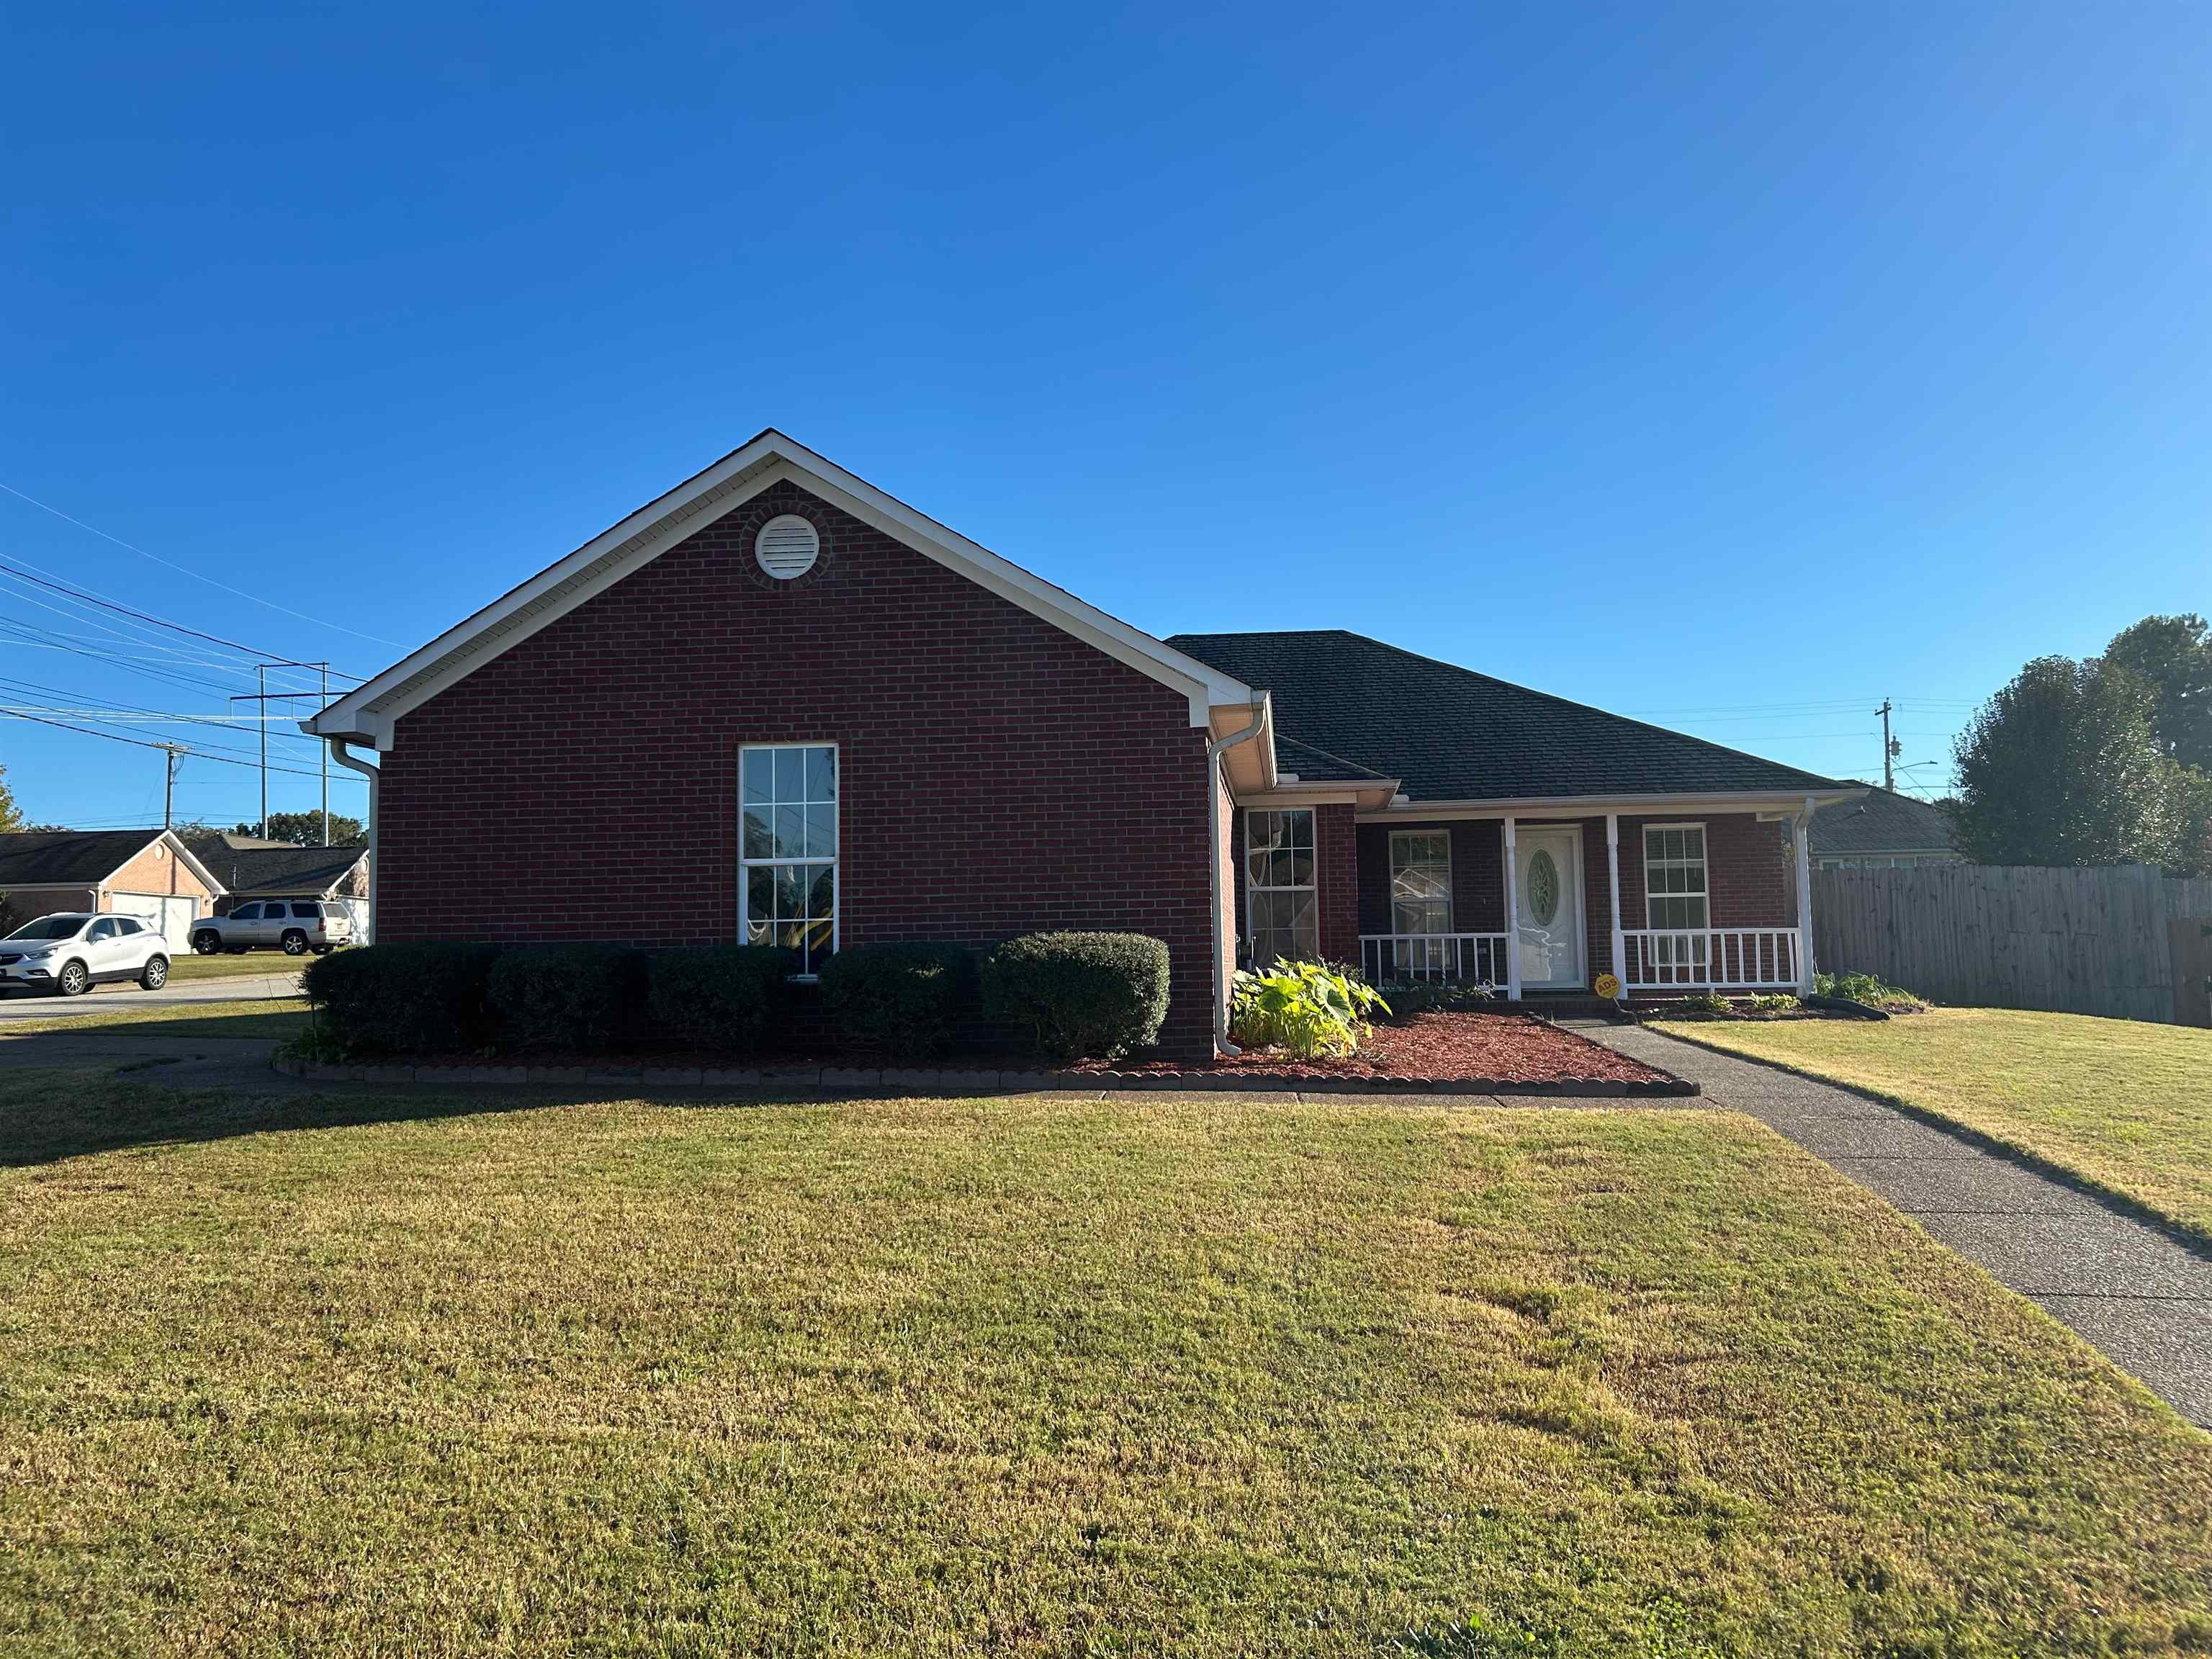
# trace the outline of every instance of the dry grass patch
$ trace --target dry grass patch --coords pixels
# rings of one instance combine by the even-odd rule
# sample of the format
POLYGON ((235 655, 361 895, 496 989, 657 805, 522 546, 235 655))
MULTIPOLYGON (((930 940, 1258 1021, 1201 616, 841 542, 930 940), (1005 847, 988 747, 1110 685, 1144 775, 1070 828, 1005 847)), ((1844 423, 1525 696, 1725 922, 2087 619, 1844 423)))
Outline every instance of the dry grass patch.
POLYGON ((1670 1028, 1674 1034, 1885 1095, 2012 1146, 2152 1208, 2200 1238, 2212 1240, 2212 1030, 2056 1013, 1948 1007, 1884 1023, 1830 1021, 1670 1028))
POLYGON ((1748 1119, 1696 1112, 1486 1111, 1200 1097, 701 1106, 173 1095, 76 1074, 0 1079, 0 1644, 10 1652, 1369 1654, 1383 1651, 1780 1655, 2159 1651, 2212 1635, 2212 1444, 2040 1313, 1748 1119))

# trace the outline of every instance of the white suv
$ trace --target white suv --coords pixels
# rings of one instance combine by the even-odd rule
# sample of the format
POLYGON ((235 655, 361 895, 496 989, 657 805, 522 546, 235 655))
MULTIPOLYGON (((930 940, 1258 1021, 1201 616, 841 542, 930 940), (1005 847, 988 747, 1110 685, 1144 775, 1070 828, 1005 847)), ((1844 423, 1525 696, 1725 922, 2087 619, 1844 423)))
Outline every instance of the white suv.
POLYGON ((282 949, 287 955, 320 954, 352 941, 352 921, 341 905, 310 901, 269 900, 239 903, 228 915, 195 921, 191 932, 192 948, 199 954, 240 953, 256 947, 282 949))
POLYGON ((0 940, 0 988, 22 988, 56 992, 64 996, 78 996, 97 983, 133 980, 147 990, 158 990, 166 983, 170 966, 166 940, 137 917, 106 914, 63 913, 40 918, 0 940))

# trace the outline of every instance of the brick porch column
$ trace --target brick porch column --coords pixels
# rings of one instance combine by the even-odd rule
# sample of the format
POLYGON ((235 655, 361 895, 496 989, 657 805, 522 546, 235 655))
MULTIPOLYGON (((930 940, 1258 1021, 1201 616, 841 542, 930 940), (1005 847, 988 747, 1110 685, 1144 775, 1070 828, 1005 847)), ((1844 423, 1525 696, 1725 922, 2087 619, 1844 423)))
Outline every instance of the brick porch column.
POLYGON ((1356 964, 1359 962, 1358 876, 1354 807, 1348 804, 1319 805, 1316 808, 1315 842, 1319 952, 1326 962, 1356 964))

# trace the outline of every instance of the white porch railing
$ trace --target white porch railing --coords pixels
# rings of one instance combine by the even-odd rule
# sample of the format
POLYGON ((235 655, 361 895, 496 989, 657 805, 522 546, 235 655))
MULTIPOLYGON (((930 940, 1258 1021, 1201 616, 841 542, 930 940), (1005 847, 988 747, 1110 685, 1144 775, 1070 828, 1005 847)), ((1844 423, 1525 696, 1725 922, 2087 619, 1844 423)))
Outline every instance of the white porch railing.
POLYGON ((1501 933, 1362 935, 1362 972, 1370 983, 1404 980, 1504 984, 1507 980, 1506 936, 1501 933))
POLYGON ((1799 983, 1798 959, 1799 935, 1795 928, 1623 930, 1626 988, 1630 990, 1732 988, 1795 989, 1799 983))

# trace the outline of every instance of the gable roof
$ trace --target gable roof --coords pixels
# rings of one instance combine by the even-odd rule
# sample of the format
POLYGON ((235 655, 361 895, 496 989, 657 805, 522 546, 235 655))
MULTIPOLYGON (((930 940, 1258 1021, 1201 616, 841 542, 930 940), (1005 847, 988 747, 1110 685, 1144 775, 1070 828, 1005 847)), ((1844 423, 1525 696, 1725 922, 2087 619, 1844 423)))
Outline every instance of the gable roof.
POLYGON ((1310 746, 1401 781, 1410 803, 1480 802, 1721 793, 1793 798, 1857 790, 1850 785, 1444 663, 1349 631, 1334 630, 1174 635, 1169 644, 1272 694, 1285 769, 1297 771, 1310 746))
POLYGON ((27 831, 0 833, 0 887, 100 885, 155 841, 164 841, 214 892, 222 892, 222 884, 175 835, 161 829, 99 831, 27 831))
POLYGON ((1193 726, 1209 726, 1213 708, 1249 706, 1252 690, 1218 668, 1184 654, 925 516, 774 428, 769 428, 301 724, 307 732, 392 745, 395 723, 404 714, 778 482, 788 480, 1008 601, 1189 697, 1193 726))
POLYGON ((1954 854, 1958 847, 1950 817, 1942 806, 1868 785, 1863 799, 1826 807, 1814 816, 1809 833, 1809 850, 1815 855, 1887 854, 1954 854))
POLYGON ((245 896, 263 893, 322 893, 345 878, 368 853, 362 845, 321 847, 228 845, 233 837, 212 836, 192 843, 195 854, 215 872, 230 894, 245 896))

